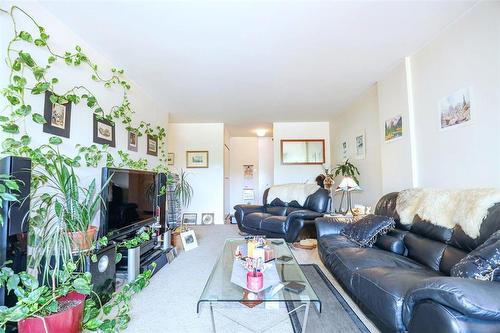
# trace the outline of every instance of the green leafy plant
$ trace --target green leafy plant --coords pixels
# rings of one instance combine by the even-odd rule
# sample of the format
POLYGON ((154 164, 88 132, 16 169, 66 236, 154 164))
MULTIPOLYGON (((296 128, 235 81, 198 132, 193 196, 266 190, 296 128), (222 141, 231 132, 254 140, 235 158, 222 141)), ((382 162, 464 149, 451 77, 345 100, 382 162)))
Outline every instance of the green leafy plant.
POLYGON ((111 300, 106 305, 101 305, 99 299, 92 298, 88 298, 85 303, 83 322, 83 329, 91 331, 98 331, 108 333, 115 332, 119 332, 127 328, 130 319, 130 302, 133 295, 138 293, 149 284, 153 271, 157 266, 153 262, 153 268, 138 275, 135 280, 125 285, 111 296, 111 300))
POLYGON ((188 173, 181 169, 178 182, 175 184, 174 195, 175 197, 184 208, 189 206, 193 196, 193 189, 187 179, 188 175, 188 173))
POLYGON ((152 232, 150 231, 144 231, 130 239, 125 240, 117 244, 118 249, 119 248, 124 248, 129 249, 134 248, 151 239, 151 236, 152 232))
POLYGON ((331 169, 331 174, 333 174, 333 178, 334 178, 340 175, 350 177, 359 185, 359 180, 357 176, 361 175, 360 174, 358 168, 355 166, 347 159, 344 163, 338 164, 337 165, 332 171, 331 169))
MULTIPOLYGON (((9 81, 1 91, 7 102, 7 106, 0 114, 0 129, 9 135, 2 143, 2 153, 17 156, 23 156, 32 158, 32 154, 36 154, 37 147, 32 147, 30 135, 26 131, 22 132, 21 124, 28 121, 41 125, 46 121, 41 114, 35 112, 27 100, 29 95, 38 95, 51 92, 50 99, 52 103, 64 104, 70 102, 74 104, 84 103, 86 107, 99 117, 113 122, 117 120, 124 124, 127 130, 135 132, 140 136, 145 134, 154 136, 158 139, 159 147, 159 165, 153 168, 157 170, 166 169, 166 159, 165 144, 166 130, 160 126, 153 127, 150 123, 142 121, 137 126, 133 126, 133 112, 131 104, 128 98, 128 92, 131 88, 130 84, 123 78, 124 69, 111 68, 109 75, 103 74, 99 66, 77 45, 73 49, 59 53, 51 45, 50 36, 44 27, 40 25, 34 17, 18 6, 13 6, 8 9, 0 9, 0 14, 7 15, 11 22, 13 35, 7 45, 5 62, 9 70, 9 81), (120 104, 112 106, 107 113, 101 104, 97 95, 84 85, 77 84, 61 92, 57 89, 60 79, 51 74, 52 68, 60 62, 63 66, 78 67, 84 67, 89 70, 91 79, 107 88, 120 88, 122 91, 120 104), (28 51, 34 48, 46 51, 45 59, 38 59, 44 56, 35 57, 28 51), (25 27, 18 22, 18 15, 24 16, 26 22, 32 25, 25 27)), ((118 158, 122 161, 115 162, 113 156, 107 152, 107 145, 91 145, 87 147, 77 146, 87 166, 97 167, 99 162, 105 160, 107 166, 113 166, 126 167, 134 169, 148 169, 147 162, 143 159, 133 160, 128 154, 120 149, 118 158)))
MULTIPOLYGON (((43 271, 44 279, 51 278, 53 286, 57 283, 59 267, 63 267, 70 262, 75 262, 75 244, 69 233, 80 233, 83 238, 87 238, 87 232, 101 206, 102 198, 100 194, 102 190, 97 192, 94 179, 86 189, 79 185, 79 180, 74 170, 74 166, 78 164, 78 157, 72 159, 62 154, 50 144, 39 147, 41 157, 37 161, 37 166, 32 172, 33 184, 31 196, 30 226, 37 235, 30 266, 38 271, 43 271)), ((88 255, 80 251, 76 255, 77 261, 79 256, 88 255)), ((103 186, 107 185, 107 181, 103 186)))
POLYGON ((17 304, 11 307, 0 307, 0 332, 4 333, 7 322, 17 322, 30 317, 44 317, 59 312, 59 304, 58 299, 72 291, 75 291, 81 294, 88 295, 92 294, 91 273, 80 273, 76 272, 76 266, 72 263, 68 263, 63 270, 58 271, 60 273, 58 287, 53 289, 46 285, 40 284, 36 278, 26 272, 15 273, 12 269, 4 264, 0 270, 0 284, 5 287, 7 293, 14 293, 17 298, 17 304))
MULTIPOLYGON (((19 191, 19 187, 18 180, 14 179, 9 175, 5 174, 0 174, 0 209, 2 209, 5 202, 13 202, 17 201, 17 194, 19 191)), ((0 214, 0 225, 3 225, 3 218, 0 214)))

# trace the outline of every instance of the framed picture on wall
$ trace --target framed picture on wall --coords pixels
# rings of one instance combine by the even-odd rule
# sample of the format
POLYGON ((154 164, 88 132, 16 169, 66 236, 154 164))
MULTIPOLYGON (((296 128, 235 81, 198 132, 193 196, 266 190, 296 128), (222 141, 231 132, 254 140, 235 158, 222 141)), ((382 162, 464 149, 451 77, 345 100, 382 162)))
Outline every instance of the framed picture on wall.
POLYGON ((397 139, 401 138, 403 133, 402 122, 402 115, 398 115, 396 116, 386 120, 385 123, 385 142, 390 142, 397 139))
POLYGON ((147 154, 150 155, 154 156, 158 156, 158 141, 157 137, 149 135, 147 135, 147 154))
POLYGON ((209 155, 208 151, 187 151, 186 154, 186 167, 189 168, 208 168, 209 166, 209 155))
POLYGON ((321 139, 288 139, 284 140, 281 140, 281 165, 306 165, 325 164, 325 140, 321 139))
POLYGON ((128 150, 136 152, 138 151, 138 134, 132 131, 128 131, 128 150))
POLYGON ((440 129, 442 130, 451 128, 459 125, 463 125, 471 121, 471 93, 470 88, 465 88, 454 92, 448 96, 440 100, 439 103, 440 129))
POLYGON ((106 144, 111 147, 116 147, 115 136, 115 125, 108 120, 100 117, 93 113, 93 142, 101 144, 106 144))
POLYGON ((346 139, 342 141, 341 146, 342 159, 345 161, 346 160, 349 158, 348 146, 348 142, 347 139, 346 139))
POLYGON ((70 137, 71 109, 71 102, 63 104, 53 103, 51 100, 52 93, 48 91, 45 92, 44 115, 45 122, 43 125, 43 132, 59 136, 68 138, 70 137))
POLYGON ((175 154, 173 153, 168 153, 167 156, 167 165, 174 165, 175 161, 175 154))
POLYGON ((355 136, 355 155, 356 159, 365 159, 366 145, 365 139, 366 140, 364 129, 362 132, 361 130, 357 136, 355 136))

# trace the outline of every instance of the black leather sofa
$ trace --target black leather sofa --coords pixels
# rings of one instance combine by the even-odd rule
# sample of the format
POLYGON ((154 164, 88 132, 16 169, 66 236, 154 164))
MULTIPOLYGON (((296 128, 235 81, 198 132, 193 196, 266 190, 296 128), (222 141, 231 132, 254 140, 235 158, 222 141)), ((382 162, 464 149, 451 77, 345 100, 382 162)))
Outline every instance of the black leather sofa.
POLYGON ((417 218, 410 226, 401 225, 396 209, 397 193, 392 193, 381 198, 376 207, 375 214, 393 217, 396 222, 396 228, 385 236, 380 236, 372 248, 360 248, 340 233, 347 225, 325 218, 317 219, 316 223, 319 255, 324 264, 353 299, 382 332, 464 333, 481 332, 487 333, 500 332, 500 282, 479 280, 449 276, 451 268, 472 250, 484 242, 491 234, 500 229, 500 204, 493 205, 481 226, 480 235, 476 240, 466 235, 458 225, 454 229, 443 228, 417 218))
POLYGON ((237 205, 234 207, 235 211, 235 216, 239 229, 244 232, 256 235, 264 235, 268 237, 280 238, 284 238, 286 242, 293 242, 300 238, 316 237, 315 218, 320 217, 328 210, 330 201, 329 191, 321 188, 314 193, 308 196, 303 206, 296 201, 285 203, 278 198, 274 199, 271 203, 267 203, 268 189, 263 193, 263 205, 237 205))

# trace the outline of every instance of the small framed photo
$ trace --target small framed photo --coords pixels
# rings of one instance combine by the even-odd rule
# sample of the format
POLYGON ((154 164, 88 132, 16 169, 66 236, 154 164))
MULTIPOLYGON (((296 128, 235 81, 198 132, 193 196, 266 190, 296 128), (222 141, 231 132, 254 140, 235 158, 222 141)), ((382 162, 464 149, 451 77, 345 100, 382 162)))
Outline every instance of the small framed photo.
POLYGON ((106 144, 111 147, 116 147, 115 134, 115 126, 113 123, 106 119, 98 117, 96 114, 93 114, 93 143, 106 144))
POLYGON ((45 124, 43 124, 43 132, 59 136, 68 138, 70 137, 71 109, 71 102, 63 104, 52 103, 50 99, 52 93, 46 90, 45 97, 44 112, 45 124))
POLYGON ((214 213, 202 213, 201 221, 203 225, 210 225, 214 223, 214 213))
POLYGON ((341 144, 341 148, 342 158, 344 161, 348 159, 349 157, 348 143, 347 139, 345 140, 343 140, 341 144))
POLYGON ((174 165, 175 161, 175 154, 173 153, 168 153, 167 156, 167 165, 174 165))
POLYGON ((183 222, 183 224, 190 225, 196 225, 197 221, 197 213, 184 213, 182 218, 183 222))
POLYGON ((132 131, 128 131, 128 150, 136 152, 138 151, 138 134, 132 131))
POLYGON ((209 166, 209 155, 208 151, 187 151, 186 154, 186 167, 189 168, 208 168, 209 166))
POLYGON ((158 156, 158 141, 157 137, 149 135, 147 135, 147 154, 150 155, 154 156, 158 156))
POLYGON ((194 232, 194 230, 187 230, 189 231, 181 232, 180 234, 184 250, 187 251, 191 250, 197 247, 198 247, 196 236, 194 232))
POLYGON ((403 132, 402 115, 397 115, 385 121, 384 134, 385 138, 385 142, 389 142, 402 138, 403 132))

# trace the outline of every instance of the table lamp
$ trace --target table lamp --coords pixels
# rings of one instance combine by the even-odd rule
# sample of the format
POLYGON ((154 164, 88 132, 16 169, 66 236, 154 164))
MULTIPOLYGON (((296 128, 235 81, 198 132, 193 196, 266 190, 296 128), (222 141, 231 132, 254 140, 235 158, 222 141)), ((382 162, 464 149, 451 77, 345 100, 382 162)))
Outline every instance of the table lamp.
POLYGON ((344 215, 347 215, 348 213, 352 214, 352 211, 351 192, 361 190, 361 189, 357 183, 350 177, 344 177, 336 189, 336 192, 342 191, 342 195, 340 203, 338 212, 344 215), (344 196, 346 197, 347 205, 346 211, 342 211, 342 206, 344 198, 344 196))

